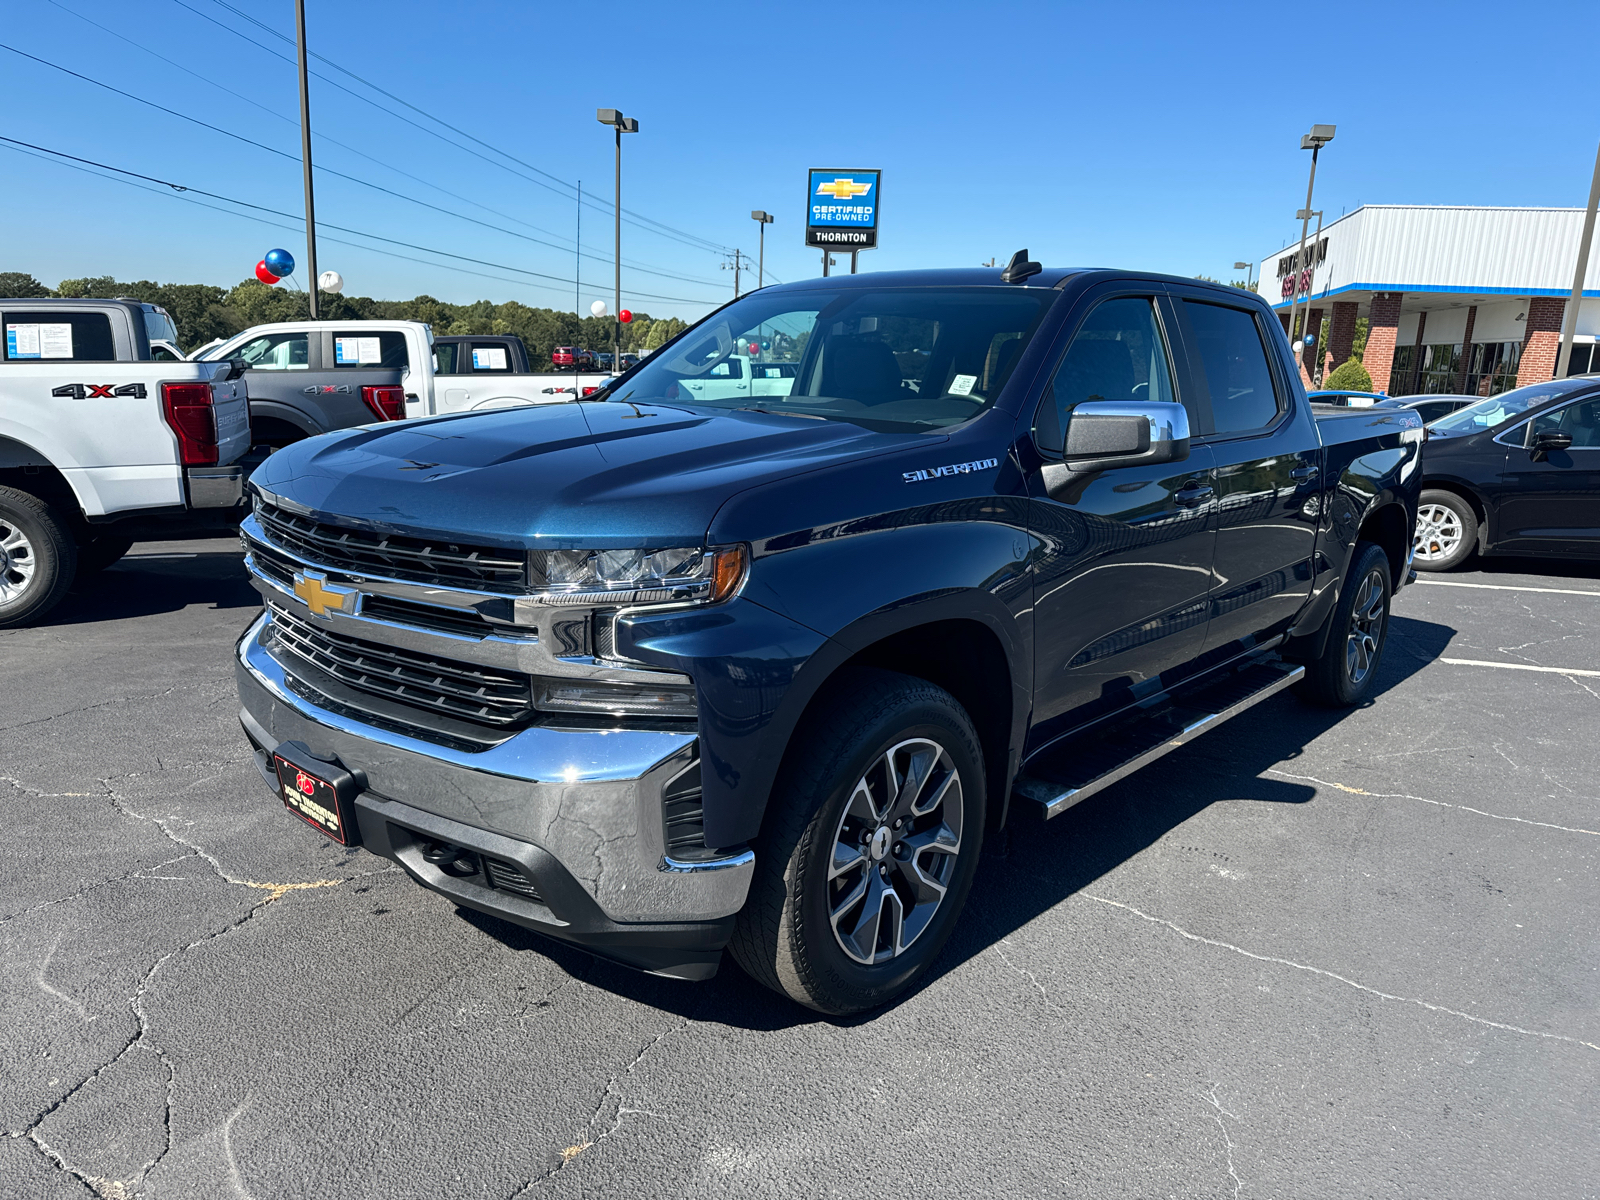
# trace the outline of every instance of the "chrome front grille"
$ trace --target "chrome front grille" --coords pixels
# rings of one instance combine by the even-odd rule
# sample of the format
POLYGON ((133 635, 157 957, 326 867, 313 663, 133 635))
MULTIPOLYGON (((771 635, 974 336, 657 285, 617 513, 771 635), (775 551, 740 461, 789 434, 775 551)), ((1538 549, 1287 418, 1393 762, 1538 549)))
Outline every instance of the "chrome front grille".
MULTIPOLYGON (((420 710, 487 727, 505 729, 527 721, 534 711, 530 676, 353 638, 314 625, 271 603, 274 648, 351 688, 420 710)), ((283 663, 293 670, 294 662, 283 663)))
POLYGON ((266 538, 290 552, 331 569, 359 574, 365 573, 424 583, 438 587, 468 587, 474 590, 515 594, 525 591, 528 584, 527 555, 514 551, 437 539, 398 536, 321 522, 258 499, 254 511, 266 538))

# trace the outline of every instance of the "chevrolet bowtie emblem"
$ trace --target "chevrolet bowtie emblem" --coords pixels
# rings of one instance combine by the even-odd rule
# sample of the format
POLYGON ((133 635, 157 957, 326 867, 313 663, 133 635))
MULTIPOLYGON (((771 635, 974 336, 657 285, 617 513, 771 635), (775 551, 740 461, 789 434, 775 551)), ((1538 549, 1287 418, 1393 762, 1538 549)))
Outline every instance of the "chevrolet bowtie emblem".
POLYGON ((306 604, 312 615, 325 618, 331 610, 347 613, 354 612, 357 590, 328 584, 324 574, 309 572, 295 572, 293 579, 293 593, 306 604))
POLYGON ((815 195, 822 196, 831 196, 837 200, 848 200, 864 194, 870 190, 871 184, 841 177, 828 182, 820 182, 815 195))

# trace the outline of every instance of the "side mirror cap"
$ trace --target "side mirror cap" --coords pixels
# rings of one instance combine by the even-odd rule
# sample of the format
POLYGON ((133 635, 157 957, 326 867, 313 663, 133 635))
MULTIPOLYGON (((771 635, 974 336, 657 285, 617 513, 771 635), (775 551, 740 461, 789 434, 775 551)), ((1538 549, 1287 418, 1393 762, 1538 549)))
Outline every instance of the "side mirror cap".
POLYGON ((1065 468, 1076 474, 1127 466, 1184 461, 1190 453, 1190 431, 1187 411, 1181 404, 1168 402, 1085 401, 1076 406, 1068 416, 1063 457, 1065 468))
POLYGON ((1543 461, 1550 452, 1567 450, 1572 444, 1571 434, 1559 431, 1544 431, 1536 436, 1530 449, 1532 461, 1543 461))

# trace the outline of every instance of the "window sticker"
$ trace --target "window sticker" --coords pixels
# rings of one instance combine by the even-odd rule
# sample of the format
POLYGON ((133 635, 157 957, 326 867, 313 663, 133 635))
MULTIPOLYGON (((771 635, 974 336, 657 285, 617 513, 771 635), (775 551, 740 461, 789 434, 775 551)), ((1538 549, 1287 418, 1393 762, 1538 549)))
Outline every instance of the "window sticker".
POLYGON ((960 396, 966 396, 970 395, 977 382, 977 375, 956 375, 948 388, 948 394, 960 396))
POLYGON ((379 364, 382 360, 381 341, 377 336, 364 337, 336 337, 335 344, 337 365, 354 365, 379 364))
POLYGON ((504 348, 474 348, 472 352, 473 367, 477 370, 504 370, 508 369, 507 353, 504 348))
POLYGON ((6 334, 8 359, 69 359, 73 358, 72 325, 68 323, 29 324, 7 325, 6 334))

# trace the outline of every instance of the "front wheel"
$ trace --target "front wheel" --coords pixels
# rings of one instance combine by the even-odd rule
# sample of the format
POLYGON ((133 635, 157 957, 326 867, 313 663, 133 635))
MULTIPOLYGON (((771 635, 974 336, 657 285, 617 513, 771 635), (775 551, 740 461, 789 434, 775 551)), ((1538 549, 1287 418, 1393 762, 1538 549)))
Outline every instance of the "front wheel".
POLYGON ((769 803, 768 827, 757 847, 757 874, 729 950, 752 978, 804 1005, 828 1014, 848 1014, 881 1005, 908 988, 935 959, 955 926, 976 870, 984 830, 985 792, 982 750, 968 714, 948 692, 926 681, 888 671, 862 669, 841 682, 822 713, 800 729, 769 803))
POLYGON ((1392 585, 1389 558, 1381 547, 1364 541, 1357 545, 1350 570, 1331 618, 1332 624, 1322 655, 1307 665, 1302 691, 1309 700, 1330 707, 1351 707, 1365 700, 1374 687, 1388 631, 1392 585))

